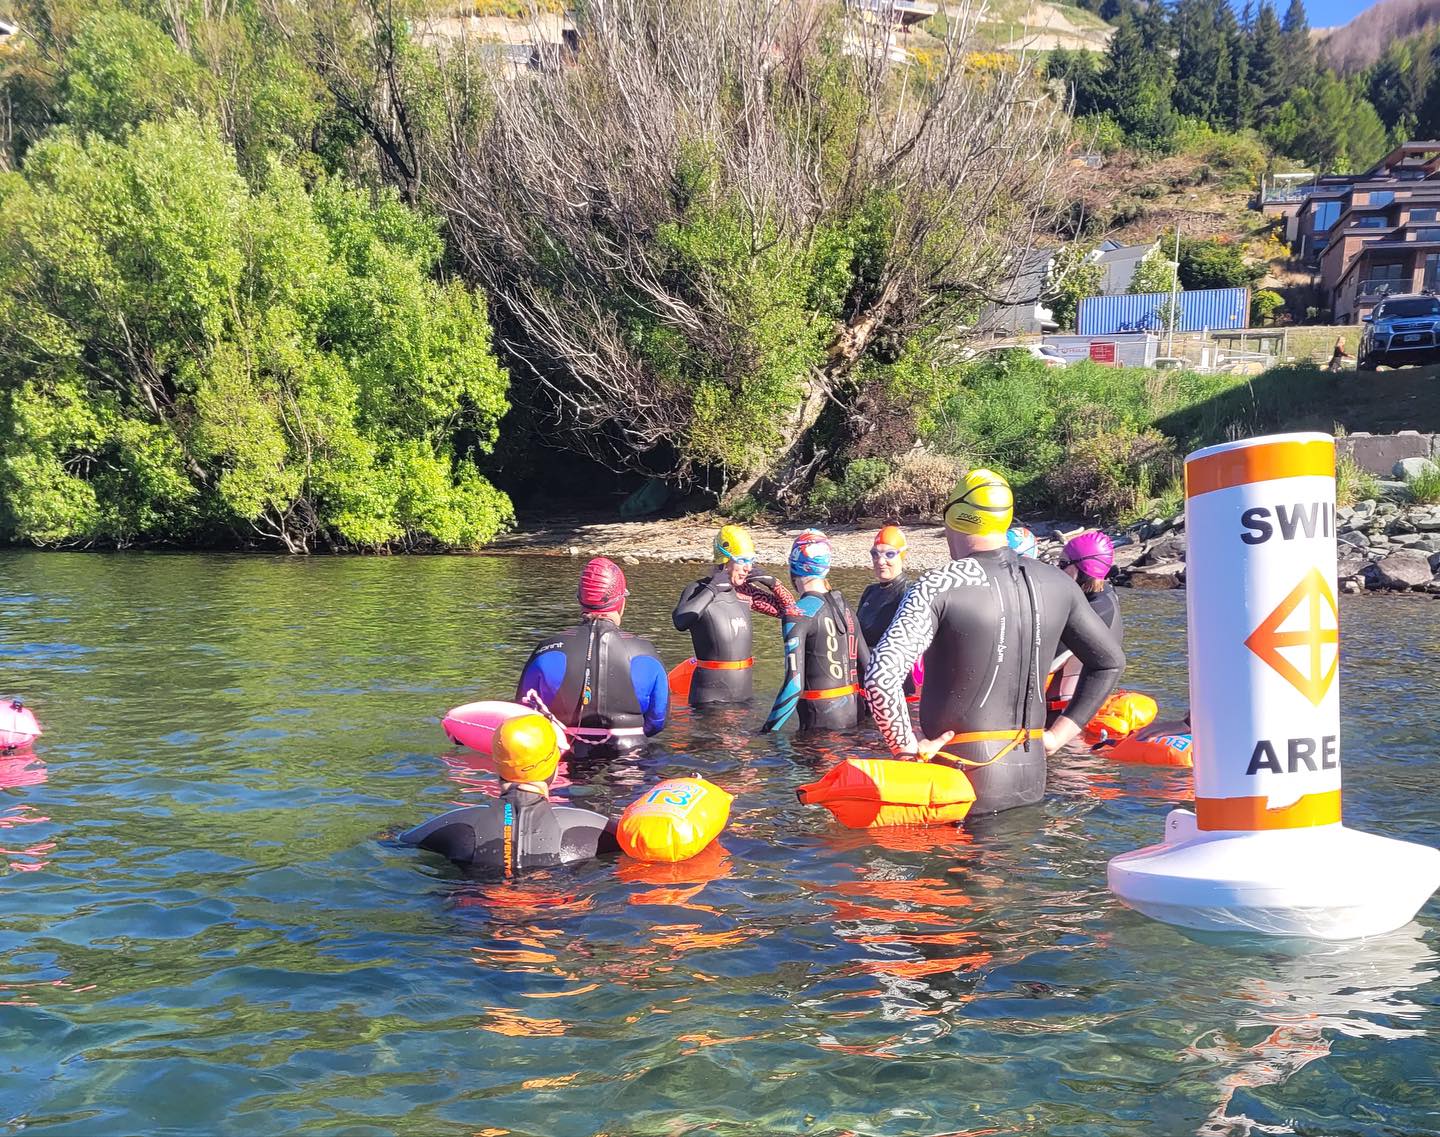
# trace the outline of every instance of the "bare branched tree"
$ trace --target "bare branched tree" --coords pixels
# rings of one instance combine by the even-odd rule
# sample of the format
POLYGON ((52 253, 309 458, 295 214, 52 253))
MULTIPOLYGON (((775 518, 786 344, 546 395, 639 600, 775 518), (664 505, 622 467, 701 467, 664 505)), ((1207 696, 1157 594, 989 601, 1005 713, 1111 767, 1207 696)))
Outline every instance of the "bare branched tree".
POLYGON ((968 50, 975 18, 951 14, 938 50, 918 63, 897 47, 891 13, 883 7, 845 12, 825 0, 594 0, 585 6, 575 51, 539 51, 534 67, 517 79, 469 62, 447 68, 453 125, 446 149, 431 158, 428 193, 446 219, 459 258, 495 297, 504 345, 518 366, 515 385, 541 395, 571 444, 612 465, 645 467, 662 452, 679 480, 718 460, 695 441, 696 384, 680 382, 652 347, 658 333, 739 399, 773 362, 752 334, 757 308, 722 265, 676 253, 673 232, 708 215, 739 219, 748 262, 792 265, 798 275, 812 263, 818 241, 862 216, 879 219, 863 252, 857 251, 837 305, 815 304, 815 349, 786 376, 765 444, 717 461, 732 493, 749 489, 763 476, 779 491, 813 467, 813 429, 825 408, 852 399, 861 362, 879 362, 918 335, 941 344, 956 337, 988 299, 1002 295, 1040 228, 1050 225, 1057 180, 1063 173, 1064 117, 1022 60, 1000 62, 968 50))

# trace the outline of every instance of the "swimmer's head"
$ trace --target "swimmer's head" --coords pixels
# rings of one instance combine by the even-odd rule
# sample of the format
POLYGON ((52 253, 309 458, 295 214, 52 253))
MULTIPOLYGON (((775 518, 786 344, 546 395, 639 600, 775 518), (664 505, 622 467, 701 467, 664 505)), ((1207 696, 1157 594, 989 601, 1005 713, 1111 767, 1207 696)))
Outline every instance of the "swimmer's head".
POLYGON ((886 525, 876 535, 871 548, 872 570, 877 580, 883 583, 896 579, 903 571, 907 543, 904 531, 895 525, 886 525))
POLYGON ((719 565, 732 561, 747 561, 753 563, 756 553, 754 542, 747 530, 736 524, 728 524, 720 529, 714 541, 714 562, 719 565))
POLYGON ((1037 540, 1033 532, 1024 526, 1015 526, 1007 530, 1006 535, 1008 545, 1018 556, 1030 558, 1038 558, 1038 547, 1037 540))
POLYGON ((603 557, 595 557, 587 563, 581 574, 577 595, 581 609, 588 616, 619 614, 623 610, 628 591, 623 571, 612 561, 603 557))
POLYGON ((829 574, 832 556, 830 543, 824 532, 808 528, 794 539, 788 561, 789 572, 796 580, 823 579, 829 574))
POLYGON ((1081 533, 1067 541, 1062 550, 1059 565, 1073 576, 1083 588, 1097 591, 1114 565, 1114 543, 1106 534, 1097 530, 1090 530, 1081 533))
POLYGON ((984 468, 972 470, 964 475, 953 489, 942 513, 945 526, 953 532, 969 536, 1003 535, 1010 526, 1013 515, 1013 494, 1007 481, 998 473, 984 468))
POLYGON ((502 781, 510 783, 532 783, 548 781, 555 774, 560 755, 555 729, 551 722, 539 714, 525 714, 505 721, 496 729, 492 742, 492 751, 498 776, 502 781))

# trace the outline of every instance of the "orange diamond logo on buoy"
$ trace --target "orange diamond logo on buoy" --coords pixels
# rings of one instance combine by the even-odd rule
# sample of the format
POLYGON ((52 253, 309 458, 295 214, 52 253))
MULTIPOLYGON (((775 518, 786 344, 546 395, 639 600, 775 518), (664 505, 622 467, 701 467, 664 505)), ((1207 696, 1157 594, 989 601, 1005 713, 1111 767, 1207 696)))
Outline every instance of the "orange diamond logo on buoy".
POLYGON ((1338 671, 1338 609, 1329 583, 1318 569, 1313 568, 1246 640, 1246 646, 1290 683, 1317 707, 1324 701, 1338 671))

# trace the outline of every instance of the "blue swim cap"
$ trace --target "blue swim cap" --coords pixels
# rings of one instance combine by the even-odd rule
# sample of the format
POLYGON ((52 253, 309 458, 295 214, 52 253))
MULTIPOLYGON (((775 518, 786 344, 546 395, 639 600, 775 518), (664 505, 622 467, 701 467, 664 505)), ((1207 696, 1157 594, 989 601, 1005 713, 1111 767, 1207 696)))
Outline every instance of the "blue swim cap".
POLYGON ((807 529, 794 539, 788 562, 790 574, 797 579, 824 578, 830 570, 832 557, 830 544, 827 537, 818 530, 807 529))
POLYGON ((1036 537, 1027 527, 1017 526, 1008 529, 1006 535, 1009 546, 1018 556, 1033 558, 1038 557, 1038 546, 1036 537))

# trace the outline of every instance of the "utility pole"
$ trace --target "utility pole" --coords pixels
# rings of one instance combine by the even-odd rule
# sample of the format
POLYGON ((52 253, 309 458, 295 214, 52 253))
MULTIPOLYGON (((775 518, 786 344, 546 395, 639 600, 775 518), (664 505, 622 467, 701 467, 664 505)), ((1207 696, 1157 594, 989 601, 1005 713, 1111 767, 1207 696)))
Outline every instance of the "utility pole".
POLYGON ((1166 356, 1173 359, 1175 326, 1178 315, 1178 279, 1180 236, 1180 223, 1178 217, 1176 221, 1174 267, 1170 302, 1169 339, 1166 351, 1166 356))

